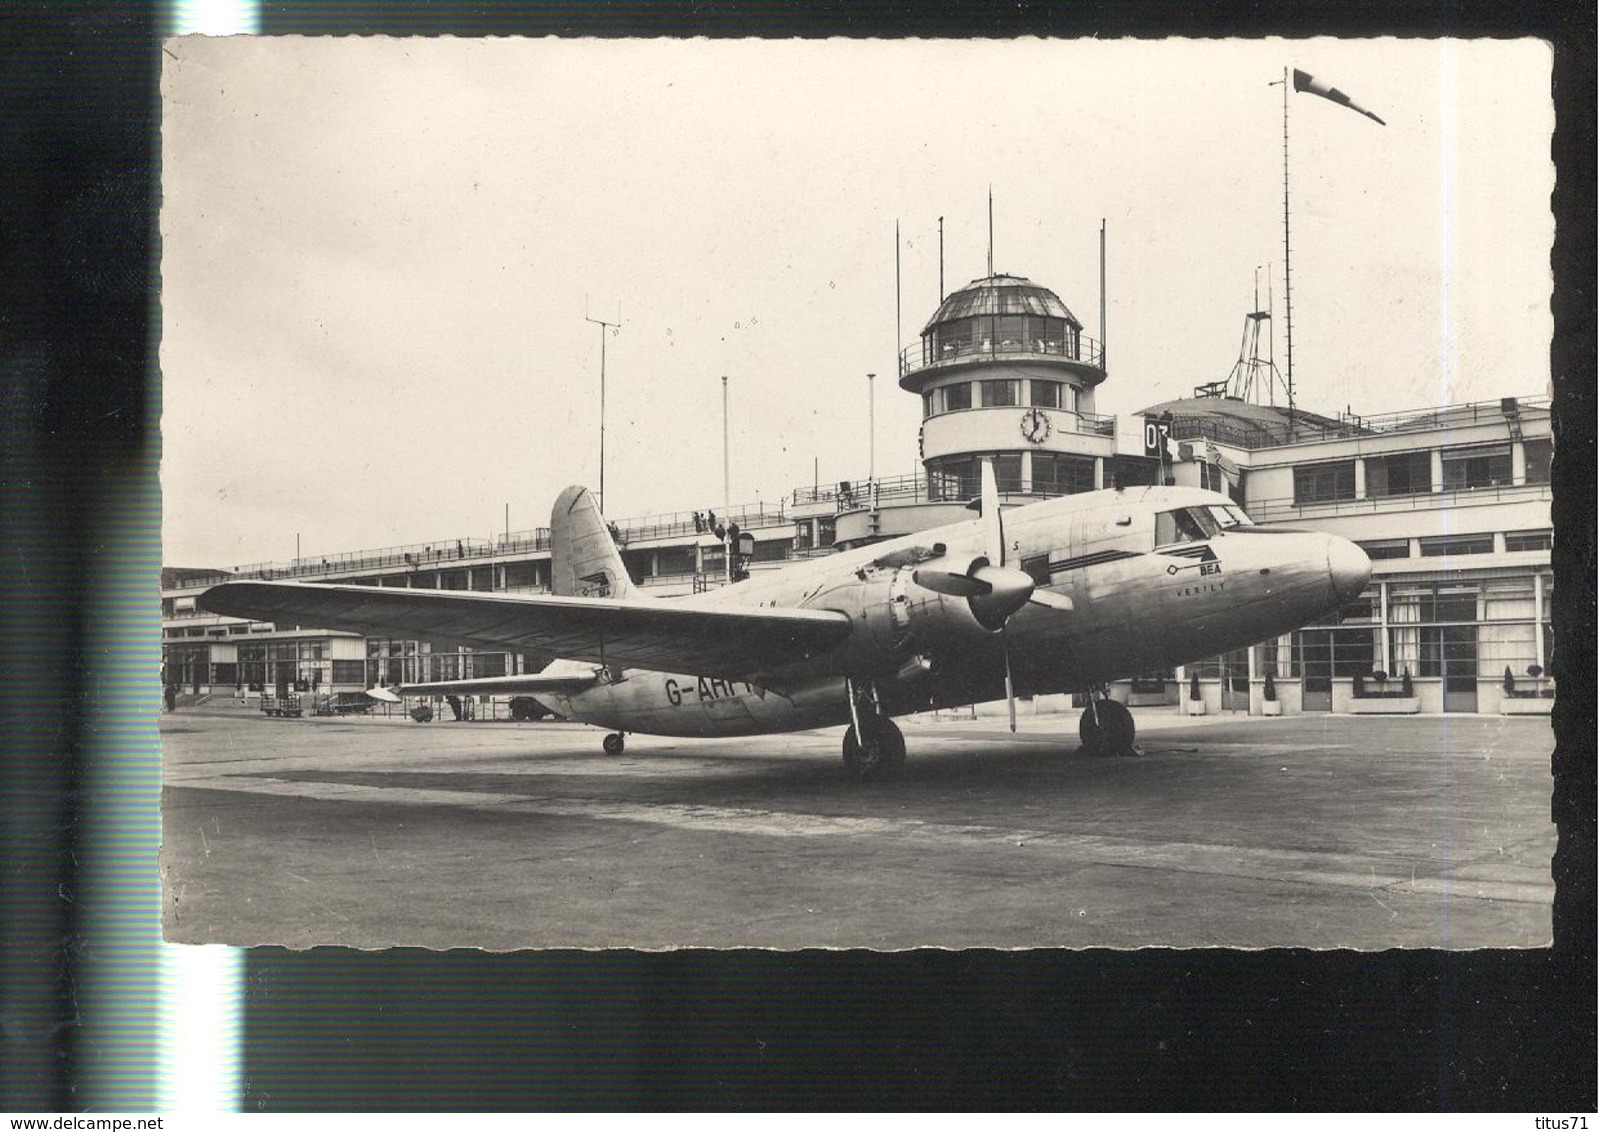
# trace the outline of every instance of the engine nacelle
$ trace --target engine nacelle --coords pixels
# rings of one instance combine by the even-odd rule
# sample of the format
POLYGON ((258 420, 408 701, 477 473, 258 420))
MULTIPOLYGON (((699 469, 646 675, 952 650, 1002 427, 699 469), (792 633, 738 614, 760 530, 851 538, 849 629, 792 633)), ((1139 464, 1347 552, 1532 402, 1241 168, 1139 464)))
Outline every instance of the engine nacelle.
POLYGON ((916 583, 912 565, 893 568, 865 568, 806 603, 811 608, 833 608, 849 615, 855 627, 850 639, 835 653, 840 671, 896 673, 909 662, 932 670, 943 660, 976 642, 991 639, 998 629, 986 626, 973 611, 973 602, 982 599, 945 595, 916 583))

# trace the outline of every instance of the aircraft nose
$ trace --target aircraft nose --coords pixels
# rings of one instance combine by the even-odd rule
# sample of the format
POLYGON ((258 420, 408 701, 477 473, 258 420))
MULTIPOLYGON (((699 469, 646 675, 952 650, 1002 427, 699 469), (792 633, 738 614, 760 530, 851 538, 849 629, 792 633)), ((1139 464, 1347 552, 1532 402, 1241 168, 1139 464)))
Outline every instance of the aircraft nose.
POLYGON ((1342 604, 1357 596, 1366 588, 1371 572, 1371 561, 1365 552, 1351 541, 1337 537, 1329 537, 1327 552, 1328 569, 1335 597, 1342 604))

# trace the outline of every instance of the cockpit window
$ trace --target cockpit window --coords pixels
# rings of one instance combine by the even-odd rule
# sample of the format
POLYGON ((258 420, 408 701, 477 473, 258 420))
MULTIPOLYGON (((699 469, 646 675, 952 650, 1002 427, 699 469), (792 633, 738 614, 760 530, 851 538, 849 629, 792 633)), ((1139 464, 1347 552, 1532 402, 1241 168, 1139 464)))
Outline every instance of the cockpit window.
POLYGON ((1209 539, 1221 528, 1216 519, 1204 507, 1193 507, 1158 513, 1156 517, 1156 545, 1160 546, 1209 539))
POLYGON ((1217 525, 1223 530, 1241 526, 1253 526, 1252 522, 1244 512, 1238 507, 1229 505, 1211 506, 1207 508, 1217 525))

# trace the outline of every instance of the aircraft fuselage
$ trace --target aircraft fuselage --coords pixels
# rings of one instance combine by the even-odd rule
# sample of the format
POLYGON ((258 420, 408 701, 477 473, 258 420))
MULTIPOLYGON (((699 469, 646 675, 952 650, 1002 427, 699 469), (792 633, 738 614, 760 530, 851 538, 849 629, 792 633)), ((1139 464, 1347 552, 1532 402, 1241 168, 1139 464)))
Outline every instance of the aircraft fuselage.
POLYGON ((887 715, 998 699, 1004 696, 1004 649, 1008 647, 1016 693, 1023 695, 1076 691, 1248 646, 1300 627, 1358 595, 1369 577, 1369 560, 1351 542, 1318 532, 1261 529, 1248 524, 1227 497, 1194 488, 1160 487, 1086 493, 1018 507, 1002 514, 1006 563, 1032 575, 1039 589, 1071 600, 1070 610, 1029 604, 1011 614, 1002 631, 984 627, 966 599, 936 592, 915 582, 916 569, 934 557, 943 562, 981 554, 984 531, 975 519, 800 563, 681 601, 685 604, 839 609, 856 627, 843 647, 749 681, 632 669, 616 672, 579 693, 540 696, 560 713, 621 731, 688 736, 758 734, 849 722, 845 677, 872 683, 887 715))

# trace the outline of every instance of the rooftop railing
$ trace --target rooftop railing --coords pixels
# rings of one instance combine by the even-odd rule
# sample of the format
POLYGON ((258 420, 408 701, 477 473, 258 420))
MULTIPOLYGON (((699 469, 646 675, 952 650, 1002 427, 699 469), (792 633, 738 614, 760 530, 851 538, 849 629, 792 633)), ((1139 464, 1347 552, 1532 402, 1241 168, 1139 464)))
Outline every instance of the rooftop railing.
POLYGON ((1344 439, 1395 433, 1518 421, 1518 426, 1530 420, 1547 419, 1550 403, 1548 397, 1516 398, 1513 405, 1498 400, 1366 416, 1346 412, 1333 419, 1313 414, 1297 415, 1293 421, 1255 421, 1232 417, 1179 417, 1173 421, 1171 437, 1179 441, 1203 438, 1249 450, 1320 440, 1344 439))
POLYGON ((1445 505, 1461 505, 1475 503, 1524 501, 1529 499, 1552 498, 1550 481, 1521 479, 1476 487, 1459 487, 1413 493, 1324 500, 1297 500, 1289 496, 1247 500, 1246 508, 1252 519, 1263 522, 1285 519, 1412 510, 1435 509, 1443 500, 1445 505))
MULTIPOLYGON (((175 589, 203 588, 230 580, 292 580, 398 570, 446 569, 510 555, 546 552, 550 549, 550 530, 542 527, 487 539, 468 538, 301 558, 296 560, 255 563, 209 574, 186 573, 175 589)), ((611 524, 618 545, 625 548, 631 542, 701 533, 713 534, 711 516, 720 524, 736 523, 744 530, 755 530, 787 522, 782 501, 775 509, 759 502, 735 508, 726 514, 709 509, 700 513, 702 530, 696 531, 693 512, 679 512, 619 521, 611 524)))
POLYGON ((982 339, 945 342, 934 344, 920 341, 902 348, 899 359, 901 376, 951 363, 984 360, 1035 357, 1063 359, 1098 368, 1103 368, 1101 343, 1082 335, 1076 341, 1035 339, 1030 341, 982 339))

